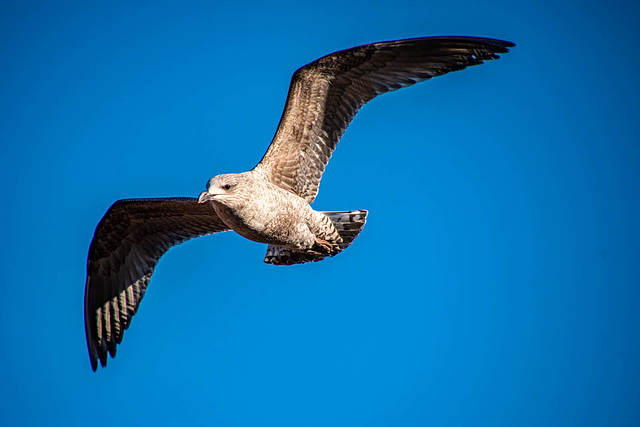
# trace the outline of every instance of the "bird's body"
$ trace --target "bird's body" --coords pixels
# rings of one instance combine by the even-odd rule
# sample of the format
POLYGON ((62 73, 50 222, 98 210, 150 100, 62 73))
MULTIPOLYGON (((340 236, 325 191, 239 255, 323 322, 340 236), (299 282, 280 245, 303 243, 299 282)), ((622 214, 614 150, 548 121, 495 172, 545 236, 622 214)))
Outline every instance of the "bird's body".
POLYGON ((266 180, 259 172, 250 171, 245 173, 220 175, 210 180, 207 191, 201 194, 199 201, 211 203, 215 212, 229 228, 246 238, 254 241, 283 247, 300 252, 321 252, 324 248, 321 243, 326 242, 336 247, 327 249, 325 255, 339 250, 338 246, 342 239, 333 224, 325 214, 313 210, 306 200, 266 180))
POLYGON ((261 162, 248 172, 214 176, 199 198, 134 199, 117 201, 108 210, 98 225, 89 249, 85 295, 85 331, 92 369, 96 370, 99 363, 106 367, 108 353, 115 357, 116 349, 139 306, 157 262, 168 249, 189 239, 214 233, 232 230, 251 240, 268 244, 264 261, 269 264, 288 265, 317 261, 336 255, 349 246, 364 227, 368 211, 320 212, 312 208, 326 166, 343 133, 362 106, 377 96, 441 75, 498 58, 498 53, 506 53, 513 43, 494 39, 453 36, 409 39, 368 44, 332 53, 302 67, 293 74, 282 118, 273 139, 261 162))

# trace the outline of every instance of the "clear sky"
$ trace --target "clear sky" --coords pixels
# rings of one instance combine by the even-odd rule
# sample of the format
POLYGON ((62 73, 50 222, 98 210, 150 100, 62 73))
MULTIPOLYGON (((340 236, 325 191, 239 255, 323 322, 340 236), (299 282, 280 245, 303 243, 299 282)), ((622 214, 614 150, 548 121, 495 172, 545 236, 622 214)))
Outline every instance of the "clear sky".
POLYGON ((2 263, 0 310, 0 423, 4 426, 214 425, 219 426, 640 426, 640 177, 638 53, 640 7, 637 2, 533 1, 449 2, 422 0, 396 3, 350 1, 220 4, 213 2, 55 2, 3 1, 0 5, 0 123, 2 263), (499 60, 383 96, 364 107, 344 136, 327 169, 315 207, 319 210, 369 209, 369 221, 360 237, 340 256, 313 265, 277 267, 262 264, 265 247, 230 233, 197 239, 172 249, 160 262, 140 309, 108 367, 92 373, 85 344, 83 313, 86 255, 96 224, 115 199, 138 197, 197 196, 213 174, 250 170, 262 156, 276 128, 294 69, 330 52, 368 42, 431 35, 474 35, 512 40, 518 46, 499 60))

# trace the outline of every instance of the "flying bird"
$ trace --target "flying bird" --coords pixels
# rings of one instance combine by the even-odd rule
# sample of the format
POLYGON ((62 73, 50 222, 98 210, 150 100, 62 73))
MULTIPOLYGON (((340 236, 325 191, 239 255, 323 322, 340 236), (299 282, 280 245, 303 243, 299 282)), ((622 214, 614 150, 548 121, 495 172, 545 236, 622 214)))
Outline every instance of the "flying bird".
POLYGON ((353 118, 363 105, 375 97, 437 76, 499 58, 498 54, 507 52, 514 43, 493 39, 455 36, 419 38, 368 44, 332 53, 302 67, 293 74, 283 114, 273 140, 260 163, 248 172, 218 175, 209 180, 205 191, 197 198, 175 198, 119 200, 110 207, 97 226, 89 249, 85 293, 85 330, 91 366, 95 372, 99 363, 106 367, 108 353, 113 357, 144 295, 155 267, 162 255, 171 247, 193 238, 232 229, 246 238, 268 245, 264 262, 277 265, 289 265, 317 261, 334 256, 350 245, 365 225, 367 211, 319 212, 310 206, 317 194, 323 172, 339 140, 353 118))

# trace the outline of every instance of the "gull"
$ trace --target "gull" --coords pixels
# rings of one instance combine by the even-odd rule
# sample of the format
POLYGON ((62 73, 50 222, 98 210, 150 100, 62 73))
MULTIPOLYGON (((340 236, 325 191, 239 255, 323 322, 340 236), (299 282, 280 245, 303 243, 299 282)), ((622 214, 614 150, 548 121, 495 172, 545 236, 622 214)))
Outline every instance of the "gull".
POLYGON ((416 38, 367 44, 329 54, 302 67, 293 74, 283 114, 275 135, 263 158, 251 171, 218 175, 209 180, 205 191, 197 198, 168 198, 119 200, 110 207, 97 226, 89 249, 85 293, 85 330, 91 366, 95 372, 99 363, 106 367, 108 354, 115 356, 117 347, 137 310, 159 259, 172 247, 195 237, 231 230, 250 240, 267 244, 264 262, 276 265, 290 265, 318 261, 334 256, 348 247, 364 228, 368 211, 364 210, 324 212, 314 210, 311 206, 316 197, 324 170, 343 133, 362 106, 377 96, 441 75, 498 58, 498 54, 507 53, 514 43, 488 38, 448 36, 416 38))

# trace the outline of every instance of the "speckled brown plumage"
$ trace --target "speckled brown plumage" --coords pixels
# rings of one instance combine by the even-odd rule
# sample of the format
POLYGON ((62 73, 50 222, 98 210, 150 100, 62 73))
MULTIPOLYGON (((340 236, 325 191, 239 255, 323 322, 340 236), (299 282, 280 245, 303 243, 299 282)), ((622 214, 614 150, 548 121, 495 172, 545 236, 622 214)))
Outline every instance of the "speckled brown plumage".
POLYGON ((210 207, 199 204, 195 198, 167 198, 163 199, 134 199, 117 201, 108 210, 98 225, 89 249, 85 293, 85 331, 92 369, 96 370, 98 361, 105 367, 108 353, 113 357, 116 352, 116 345, 122 341, 124 330, 128 328, 132 317, 137 311, 157 262, 166 251, 173 246, 195 237, 228 230, 227 226, 220 220, 210 207))
POLYGON ((284 111, 275 136, 268 150, 256 168, 272 182, 306 199, 309 203, 313 202, 317 194, 322 174, 339 140, 353 118, 362 106, 376 96, 441 75, 498 58, 500 53, 506 53, 513 43, 493 39, 469 37, 430 37, 376 43, 360 46, 330 54, 300 68, 293 75, 284 111))

